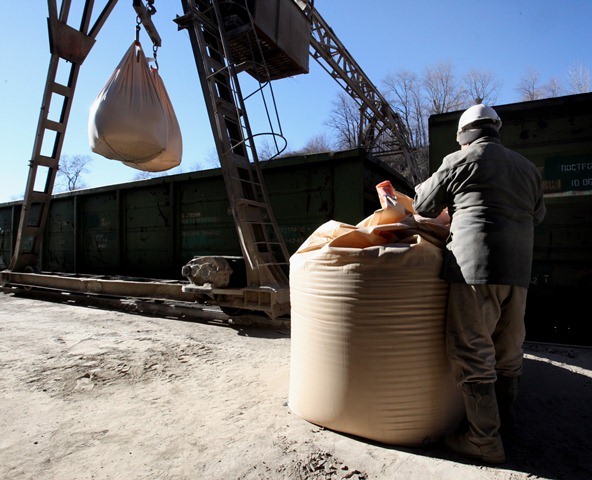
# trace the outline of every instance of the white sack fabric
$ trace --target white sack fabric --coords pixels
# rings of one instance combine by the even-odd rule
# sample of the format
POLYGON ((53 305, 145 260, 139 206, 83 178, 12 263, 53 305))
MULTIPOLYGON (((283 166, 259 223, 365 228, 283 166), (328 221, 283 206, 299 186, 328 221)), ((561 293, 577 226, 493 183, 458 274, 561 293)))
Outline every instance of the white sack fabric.
POLYGON ((463 416, 464 409, 460 390, 454 382, 445 351, 445 313, 448 284, 439 279, 443 255, 442 248, 449 228, 438 222, 413 215, 410 198, 396 192, 399 201, 386 206, 355 226, 332 221, 320 226, 290 259, 291 325, 291 353, 289 407, 295 414, 317 425, 384 443, 413 446, 430 443, 454 430, 463 416))
POLYGON ((157 70, 150 68, 139 42, 133 42, 115 70, 91 106, 88 128, 89 141, 92 151, 110 159, 122 161, 128 166, 147 171, 163 171, 179 165, 182 157, 182 141, 179 125, 167 92, 157 70))
POLYGON ((156 69, 152 73, 155 85, 165 113, 167 117, 168 135, 166 147, 162 152, 151 159, 140 163, 128 162, 122 162, 126 165, 141 170, 151 172, 156 172, 170 169, 176 167, 181 163, 182 153, 182 139, 179 124, 164 84, 156 69))

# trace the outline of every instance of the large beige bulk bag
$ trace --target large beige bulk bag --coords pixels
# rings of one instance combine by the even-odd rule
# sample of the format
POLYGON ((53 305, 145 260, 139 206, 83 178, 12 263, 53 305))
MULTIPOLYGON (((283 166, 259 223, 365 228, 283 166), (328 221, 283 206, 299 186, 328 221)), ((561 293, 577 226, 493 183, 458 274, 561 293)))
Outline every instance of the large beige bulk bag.
POLYGON ((441 224, 414 216, 404 209, 389 206, 355 226, 332 221, 320 227, 290 259, 291 323, 291 352, 289 406, 294 413, 312 423, 334 430, 389 444, 415 446, 432 442, 455 429, 464 414, 462 396, 454 381, 445 352, 445 312, 448 287, 439 277, 443 256, 442 248, 447 230, 441 224))
POLYGON ((118 160, 134 168, 149 171, 162 171, 180 165, 182 153, 182 143, 179 125, 168 95, 157 70, 150 67, 139 42, 135 41, 131 45, 115 70, 91 106, 88 127, 89 142, 92 151, 109 159, 118 160))

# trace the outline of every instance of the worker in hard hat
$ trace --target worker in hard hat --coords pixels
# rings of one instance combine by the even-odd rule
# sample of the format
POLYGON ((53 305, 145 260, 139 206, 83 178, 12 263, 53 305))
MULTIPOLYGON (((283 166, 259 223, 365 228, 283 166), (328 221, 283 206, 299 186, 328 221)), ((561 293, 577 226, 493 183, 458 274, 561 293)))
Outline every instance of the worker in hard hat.
POLYGON ((532 264, 534 227, 542 221, 546 213, 541 176, 534 164, 526 158, 502 145, 499 132, 502 122, 495 110, 487 105, 479 104, 466 109, 460 119, 456 138, 462 149, 445 157, 439 169, 427 180, 416 186, 413 205, 419 216, 436 217, 446 208, 451 218, 450 232, 446 246, 442 277, 450 283, 446 332, 447 351, 454 376, 462 391, 469 427, 468 431, 446 438, 446 445, 459 454, 493 464, 504 463, 505 454, 499 426, 510 427, 512 406, 517 394, 517 385, 522 368, 525 333, 524 317, 532 264))

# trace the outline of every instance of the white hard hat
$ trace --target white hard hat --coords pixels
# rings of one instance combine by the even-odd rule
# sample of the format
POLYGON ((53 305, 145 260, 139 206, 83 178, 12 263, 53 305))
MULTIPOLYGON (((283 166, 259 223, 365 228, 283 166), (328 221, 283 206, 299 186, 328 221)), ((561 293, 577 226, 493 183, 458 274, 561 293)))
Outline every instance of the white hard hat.
POLYGON ((502 124, 501 120, 493 108, 483 104, 478 104, 469 108, 461 115, 458 126, 458 133, 469 128, 473 123, 478 122, 488 123, 488 121, 494 124, 495 128, 499 130, 502 124))

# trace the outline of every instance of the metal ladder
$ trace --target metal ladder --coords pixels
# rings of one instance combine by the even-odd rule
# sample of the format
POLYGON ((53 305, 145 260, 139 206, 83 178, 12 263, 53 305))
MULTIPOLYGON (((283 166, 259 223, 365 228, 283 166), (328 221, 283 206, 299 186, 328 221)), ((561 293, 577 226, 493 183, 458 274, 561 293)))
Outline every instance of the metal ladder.
POLYGON ((118 0, 109 0, 89 32, 90 22, 94 1, 87 0, 82 11, 79 31, 66 24, 70 11, 71 0, 62 1, 59 14, 55 0, 48 0, 51 56, 33 150, 14 251, 9 267, 13 271, 38 271, 39 267, 44 229, 48 215, 50 202, 59 164, 67 124, 80 68, 82 63, 94 45, 96 36, 118 0), (61 84, 56 81, 58 70, 69 68, 67 85, 61 84), (50 106, 62 101, 59 117, 55 120, 49 118, 50 106), (52 131, 54 135, 52 148, 44 149, 44 140, 51 141, 52 131), (46 176, 44 182, 42 175, 45 171, 46 176), (50 154, 44 155, 45 150, 50 154))
POLYGON ((238 67, 232 61, 222 14, 219 0, 182 0, 184 15, 174 20, 180 28, 187 29, 191 43, 219 158, 229 200, 247 270, 247 283, 249 287, 269 286, 275 288, 286 288, 288 284, 286 268, 289 262, 289 255, 270 205, 261 170, 238 79, 238 67))

